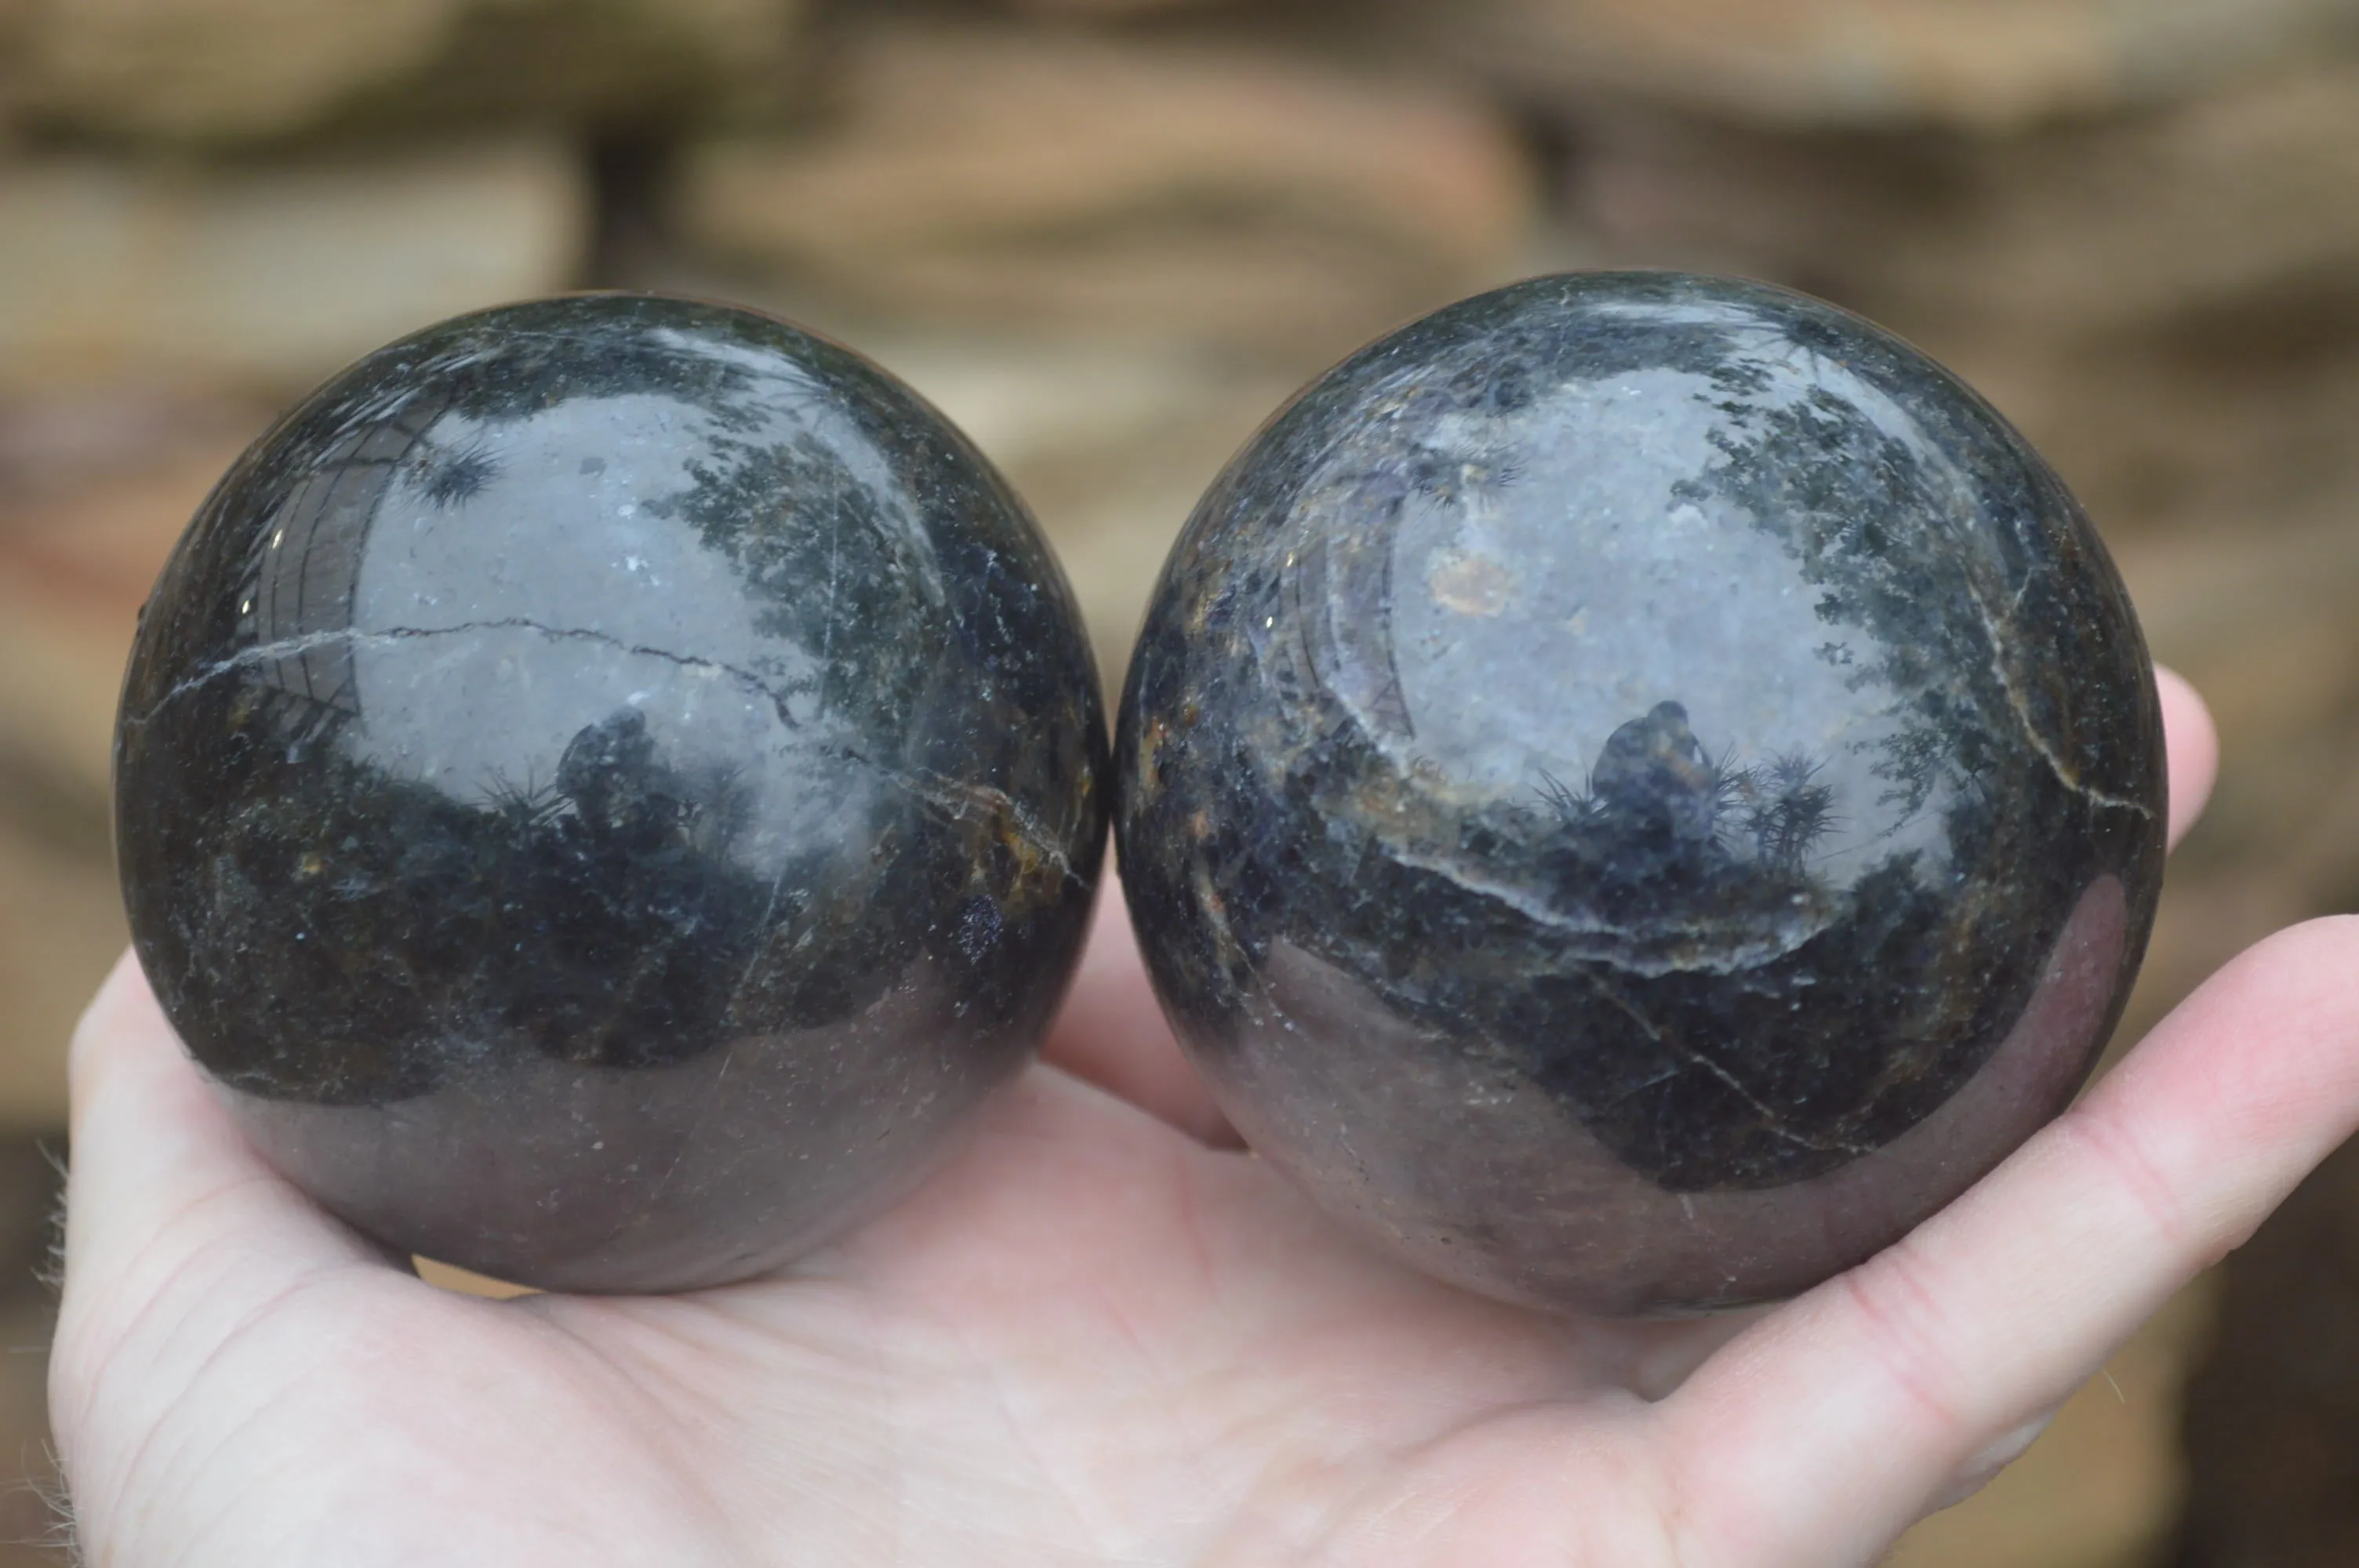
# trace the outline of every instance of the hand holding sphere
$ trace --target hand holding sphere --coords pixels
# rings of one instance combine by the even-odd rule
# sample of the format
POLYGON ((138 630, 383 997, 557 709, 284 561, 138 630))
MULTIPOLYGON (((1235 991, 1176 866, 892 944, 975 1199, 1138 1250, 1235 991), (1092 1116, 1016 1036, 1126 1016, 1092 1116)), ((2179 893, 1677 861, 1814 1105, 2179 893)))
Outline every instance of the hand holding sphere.
MULTIPOLYGON (((1776 1311, 1670 1324, 1572 1319, 1491 1303, 1374 1255, 1296 1198, 1266 1162, 1243 1155, 1157 1019, 1117 903, 1100 903, 1098 935, 1041 1065, 977 1108, 929 1181, 789 1271, 677 1295, 469 1300, 429 1288, 301 1195, 265 1162, 189 1062, 133 966, 111 980, 78 1037, 67 1271, 51 1401, 87 1552, 110 1563, 312 1561, 368 1539, 393 1555, 451 1557, 455 1541, 486 1560, 1044 1562, 1063 1559, 1276 1563, 1867 1563, 1913 1519, 1978 1484, 2173 1289, 2237 1240, 2359 1119, 2353 925, 2326 921, 2277 936, 2214 978, 2083 1101, 1899 1244, 1776 1311)), ((1625 894, 1596 852, 1617 842, 1682 895, 1821 856, 1862 808, 1842 767, 1782 734, 1748 752, 1692 687, 1617 696, 1517 778, 1512 803, 1575 902, 1625 894)), ((645 741, 610 708, 582 714, 539 777, 510 780, 528 809, 546 812, 566 749, 581 744, 557 815, 630 846, 661 847, 692 796, 652 714, 645 741)), ((1410 527, 1436 528, 1457 501, 1503 497, 1491 453, 1409 453, 1410 527)), ((2199 810, 2212 770, 2209 730, 2192 694, 2166 677, 2174 836, 2199 810)), ((1484 550, 1406 552, 1437 615, 1504 601, 1484 550)), ((1330 621, 1314 658, 1384 723, 1372 644, 1330 621)), ((932 941, 987 952, 994 925, 963 883, 932 941)), ((1418 790, 1462 789, 1466 775, 1427 742, 1392 750, 1418 790)), ((1023 872, 1025 835, 974 806, 964 820, 1023 872)), ((1689 583, 1661 600, 1708 634, 1712 606, 1689 583)), ((923 779, 939 802, 990 803, 923 779)), ((2082 629, 2030 618, 2053 644, 2082 629)), ((2014 686, 2034 713, 2050 694, 2014 686)))

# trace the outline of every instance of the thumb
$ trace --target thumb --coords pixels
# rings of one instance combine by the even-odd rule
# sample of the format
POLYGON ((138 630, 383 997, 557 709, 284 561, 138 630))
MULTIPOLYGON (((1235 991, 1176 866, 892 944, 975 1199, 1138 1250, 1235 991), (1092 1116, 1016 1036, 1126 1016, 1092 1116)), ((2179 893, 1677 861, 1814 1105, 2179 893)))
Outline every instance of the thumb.
POLYGON ((77 1029, 70 1058, 71 1162, 67 1187, 63 1296, 50 1372, 51 1415, 69 1466, 96 1410, 149 1410, 189 1379, 210 1354, 268 1305, 322 1274, 360 1268, 392 1272, 397 1261, 309 1202, 266 1164, 245 1140, 184 1053, 131 955, 125 954, 105 982, 77 1029))

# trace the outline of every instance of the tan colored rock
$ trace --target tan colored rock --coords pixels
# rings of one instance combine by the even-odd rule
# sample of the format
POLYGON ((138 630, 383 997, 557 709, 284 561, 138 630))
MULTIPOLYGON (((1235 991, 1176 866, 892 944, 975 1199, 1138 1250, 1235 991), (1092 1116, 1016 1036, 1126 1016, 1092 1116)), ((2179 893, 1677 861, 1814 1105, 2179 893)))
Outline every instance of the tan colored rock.
POLYGON ((2268 886, 2279 922, 2359 905, 2359 625, 2350 610, 2359 600, 2359 536, 2346 495, 2321 505, 2308 522, 2263 532, 2245 519, 2221 519, 2217 527, 2140 543, 2119 553, 2156 655, 2178 667, 2206 695, 2219 725, 2223 765, 2204 820, 2180 852, 2173 876, 2254 878, 2268 886))
POLYGON ((801 0, 0 0, 23 7, 16 72, 24 113, 37 122, 118 135, 205 143, 269 139, 349 116, 440 126, 451 119, 507 121, 549 114, 600 118, 643 114, 656 104, 688 112, 734 106, 766 92, 782 92, 801 0))
POLYGON ((1885 312, 1934 313, 2082 332, 2205 309, 2359 269, 2359 60, 2242 84, 2162 112, 2002 138, 1755 134, 1700 120, 1637 114, 1594 117, 1575 199, 1617 246, 1633 253, 1707 254, 1860 299, 1885 312))
POLYGON ((903 343, 886 340, 871 344, 880 359, 951 418, 1005 472, 1044 525, 1076 594, 1109 696, 1117 694, 1127 657, 1164 557, 1202 490, 1261 421, 1293 388, 1298 377, 1239 364, 1232 358, 1091 344, 962 341, 903 343))
POLYGON ((2180 105, 2102 122, 1993 138, 1891 133, 1803 134, 1753 131, 1654 111, 1595 112, 1582 122, 1571 200, 1605 261, 1735 271, 1794 284, 1860 310, 1919 342, 1989 395, 2048 454, 2108 528, 2130 532, 2234 519, 2240 526, 2359 488, 2359 60, 2219 91, 2180 105))
POLYGON ((1392 18, 1417 46, 1468 64, 1527 92, 1590 94, 1603 91, 1770 125, 1822 126, 1908 124, 1998 129, 2169 97, 2250 70, 2307 57, 2359 31, 2359 5, 2351 0, 1465 0, 1449 6, 1394 0, 1392 18))
POLYGON ((549 143, 521 142, 360 161, 223 168, 61 157, 0 164, 0 382, 77 378, 144 365, 188 368, 285 384, 310 380, 386 341, 464 309, 565 287, 578 276, 590 222, 584 175, 569 150, 549 143))
POLYGON ((2185 1568, 2347 1568, 2359 1559, 2359 1497, 2351 1457, 2359 1452, 2359 1140, 2333 1153, 2226 1263, 2217 1332, 2190 1390, 2184 1431, 2191 1476, 2175 1550, 2164 1560, 2185 1568))
POLYGON ((2082 337, 2046 322, 2026 325, 1914 314, 1890 318, 1897 326, 1967 377, 2031 436, 2117 543, 2152 534, 2212 533, 2255 543, 2324 507, 2347 507, 2359 483, 2359 294, 2339 299, 2306 290, 2245 301, 2240 308, 2183 322, 2082 337))
POLYGON ((12 398, 0 402, 0 772, 22 787, 0 787, 0 816, 29 811, 54 838, 95 844, 103 858, 112 724, 121 672, 141 605, 173 544, 216 479, 267 421, 267 406, 218 390, 201 406, 193 387, 167 401, 111 389, 71 399, 12 398))
POLYGON ((682 232, 708 254, 744 267, 800 278, 879 310, 996 321, 1032 321, 1338 347, 1490 278, 1509 264, 1537 207, 1533 175, 1516 138, 1490 109, 1437 88, 1252 52, 1013 30, 997 32, 884 31, 855 40, 837 84, 845 106, 840 123, 809 138, 723 138, 697 145, 684 161, 676 211, 682 232))
POLYGON ((117 888, 108 862, 60 848, 0 816, 0 1128, 14 1130, 62 1127, 67 1118, 65 1056, 73 1024, 128 940, 117 888))
POLYGON ((203 406, 78 406, 0 402, 0 1128, 61 1125, 64 1115, 64 1051, 73 1021, 126 939, 109 853, 108 766, 114 699, 139 606, 172 543, 210 485, 251 432, 222 416, 243 406, 245 420, 259 423, 260 410, 219 397, 203 406))
POLYGON ((37 109, 72 121, 150 133, 252 135, 282 131, 317 119, 364 85, 418 70, 433 56, 460 13, 462 0, 372 0, 366 4, 321 4, 315 0, 52 0, 35 8, 24 30, 25 69, 37 109))
POLYGON ((15 123, 21 87, 23 46, 21 38, 30 18, 33 0, 0 0, 0 129, 15 123))
POLYGON ((1242 0, 1002 0, 1007 9, 1041 16, 1077 16, 1094 19, 1124 17, 1185 9, 1207 9, 1239 5, 1242 0))

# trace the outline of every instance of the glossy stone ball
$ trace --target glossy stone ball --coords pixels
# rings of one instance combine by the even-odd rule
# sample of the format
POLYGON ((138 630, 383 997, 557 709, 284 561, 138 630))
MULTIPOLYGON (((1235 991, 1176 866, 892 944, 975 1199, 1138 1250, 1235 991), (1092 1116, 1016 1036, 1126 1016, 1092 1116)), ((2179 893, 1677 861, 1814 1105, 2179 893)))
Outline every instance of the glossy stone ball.
POLYGON ((1103 716, 1077 609, 1043 538, 1006 484, 942 416, 865 359, 767 316, 648 297, 585 296, 468 315, 376 351, 315 393, 240 459, 196 516, 147 605, 128 672, 116 738, 117 848, 137 954, 169 1018, 263 1153, 323 1205, 392 1247, 546 1288, 644 1292, 704 1285, 776 1267, 890 1199, 925 1168, 962 1115, 1022 1063, 1060 997, 1085 931, 1104 827, 1103 716))
POLYGON ((1957 378, 1871 324, 1768 287, 1670 274, 1545 277, 1460 303, 1368 347, 1307 389, 1265 427, 1208 492, 1165 568, 1130 670, 1117 741, 1117 838, 1126 893, 1163 1006, 1233 1122, 1331 1212, 1430 1271, 1502 1298, 1613 1314, 1693 1311, 1791 1293, 1874 1253, 1962 1190, 2067 1102, 2107 1037, 2140 957, 2158 894, 2165 808, 2161 727, 2149 663, 2121 583, 2082 512, 2027 444, 1957 378))

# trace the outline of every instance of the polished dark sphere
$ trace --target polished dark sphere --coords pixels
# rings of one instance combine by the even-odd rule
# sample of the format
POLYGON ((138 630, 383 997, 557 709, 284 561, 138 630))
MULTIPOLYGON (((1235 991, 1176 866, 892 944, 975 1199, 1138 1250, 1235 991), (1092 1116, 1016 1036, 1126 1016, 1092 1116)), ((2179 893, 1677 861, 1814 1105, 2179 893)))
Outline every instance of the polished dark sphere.
POLYGON ((1093 665, 1074 602, 1040 534, 1000 478, 941 416, 864 358, 766 316, 669 298, 589 295, 464 316, 377 351, 320 389, 241 458, 197 515, 144 612, 117 723, 117 843, 134 942, 166 1012, 265 1155, 323 1205, 391 1246, 531 1285, 609 1292, 692 1288, 774 1268, 890 1199, 929 1165, 962 1114, 1021 1065, 1062 991, 1084 934, 1103 845, 1104 739, 1093 665))
POLYGON ((1429 1271, 1488 1293, 1579 1312, 1695 1311, 1791 1293, 1869 1256, 1962 1191, 2066 1103, 2103 1047, 2138 963, 2158 892, 2165 810, 2162 735, 2150 665, 2123 587, 2083 514, 2025 441, 1954 376, 1872 325, 1810 298, 1755 285, 1655 273, 1541 278, 1458 304, 1370 346, 1309 387, 1260 433, 1208 492, 1165 568, 1130 670, 1116 744, 1116 832, 1125 890, 1158 992, 1183 1043, 1246 1140, 1338 1217, 1429 1271))

